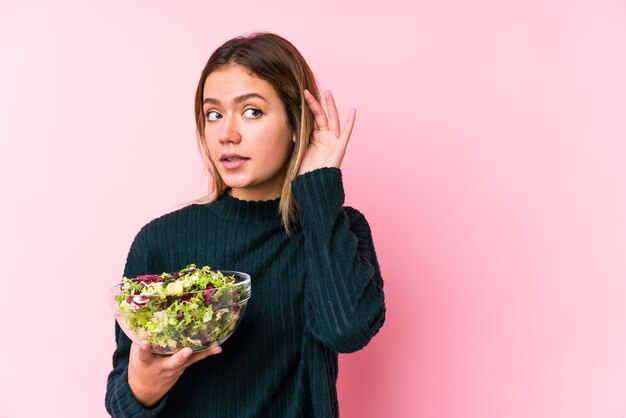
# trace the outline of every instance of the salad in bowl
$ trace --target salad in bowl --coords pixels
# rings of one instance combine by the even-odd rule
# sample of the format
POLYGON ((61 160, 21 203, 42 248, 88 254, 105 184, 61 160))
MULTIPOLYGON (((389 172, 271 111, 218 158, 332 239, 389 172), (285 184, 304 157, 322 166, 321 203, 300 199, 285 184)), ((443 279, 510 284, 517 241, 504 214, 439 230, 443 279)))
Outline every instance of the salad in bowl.
POLYGON ((169 273, 140 275, 135 278, 125 278, 109 290, 109 299, 118 323, 127 336, 134 342, 145 340, 149 341, 153 352, 161 354, 172 354, 185 347, 190 347, 194 352, 205 350, 216 344, 221 344, 232 335, 244 315, 246 306, 251 294, 251 276, 241 272, 224 270, 216 271, 207 266, 198 269, 194 263, 177 272, 169 273))

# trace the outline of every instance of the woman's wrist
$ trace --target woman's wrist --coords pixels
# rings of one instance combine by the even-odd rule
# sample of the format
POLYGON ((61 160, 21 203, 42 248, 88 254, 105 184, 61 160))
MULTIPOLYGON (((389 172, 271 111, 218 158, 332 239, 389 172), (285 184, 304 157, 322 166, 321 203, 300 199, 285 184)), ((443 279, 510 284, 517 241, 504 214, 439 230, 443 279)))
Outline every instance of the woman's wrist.
POLYGON ((128 378, 128 384, 131 392, 136 401, 144 408, 154 408, 167 392, 167 389, 163 390, 164 389, 154 385, 144 385, 136 380, 129 373, 128 378))

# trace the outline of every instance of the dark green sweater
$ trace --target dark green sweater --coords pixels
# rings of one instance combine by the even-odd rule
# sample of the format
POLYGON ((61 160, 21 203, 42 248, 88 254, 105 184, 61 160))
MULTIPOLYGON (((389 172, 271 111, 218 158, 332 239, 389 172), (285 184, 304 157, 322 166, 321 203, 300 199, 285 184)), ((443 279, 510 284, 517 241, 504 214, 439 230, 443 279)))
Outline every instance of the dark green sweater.
POLYGON ((383 285, 368 224, 364 216, 355 209, 343 207, 344 195, 340 169, 324 168, 297 177, 291 184, 299 206, 299 219, 287 237, 278 214, 278 200, 258 202, 242 201, 227 195, 208 205, 190 205, 154 220, 141 229, 131 246, 124 271, 125 276, 176 271, 191 263, 201 266, 247 272, 252 276, 252 295, 241 323, 235 332, 222 346, 223 352, 189 366, 174 386, 155 407, 146 410, 135 400, 128 385, 127 372, 130 341, 116 324, 116 349, 113 355, 113 369, 109 376, 105 401, 107 410, 113 417, 214 417, 218 418, 273 417, 337 417, 338 413, 336 386, 338 354, 352 352, 364 347, 382 326, 385 316, 383 285))

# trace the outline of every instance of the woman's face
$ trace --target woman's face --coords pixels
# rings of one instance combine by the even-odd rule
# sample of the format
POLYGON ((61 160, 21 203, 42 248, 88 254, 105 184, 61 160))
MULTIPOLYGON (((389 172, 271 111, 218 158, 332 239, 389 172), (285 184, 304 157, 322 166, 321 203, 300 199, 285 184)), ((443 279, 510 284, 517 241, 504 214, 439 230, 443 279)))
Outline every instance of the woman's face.
POLYGON ((251 75, 244 67, 234 65, 221 68, 211 73, 206 79, 203 92, 203 109, 205 117, 205 140, 212 160, 224 183, 231 188, 231 195, 241 200, 267 200, 280 197, 289 159, 293 145, 293 131, 289 125, 284 105, 271 85, 266 81, 251 75))

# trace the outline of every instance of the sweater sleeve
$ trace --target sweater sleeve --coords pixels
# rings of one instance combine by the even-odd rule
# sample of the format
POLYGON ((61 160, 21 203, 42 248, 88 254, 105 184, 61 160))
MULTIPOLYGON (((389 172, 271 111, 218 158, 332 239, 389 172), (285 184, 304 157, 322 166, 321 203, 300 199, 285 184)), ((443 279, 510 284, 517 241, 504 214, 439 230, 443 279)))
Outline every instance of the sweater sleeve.
POLYGON ((308 273, 305 288, 305 309, 307 313, 307 327, 316 339, 336 352, 345 353, 357 351, 367 344, 385 322, 385 310, 383 284, 369 226, 364 216, 355 209, 343 207, 344 195, 341 171, 335 168, 322 168, 299 176, 291 183, 299 208, 299 218, 304 234, 308 273))
MULTIPOLYGON (((116 320, 115 325, 115 337, 117 346, 113 355, 113 368, 108 377, 105 399, 105 406, 108 413, 115 418, 148 418, 157 417, 164 407, 167 398, 166 394, 153 408, 145 408, 134 397, 128 383, 128 366, 131 341, 122 330, 116 320)), ((135 277, 141 274, 155 273, 151 260, 147 237, 147 230, 148 224, 136 236, 129 251, 124 271, 124 277, 135 277)))

